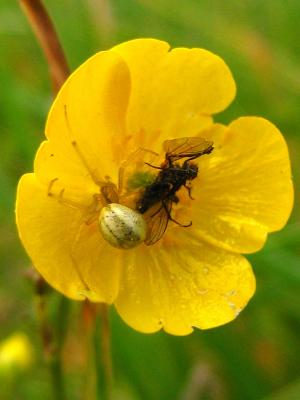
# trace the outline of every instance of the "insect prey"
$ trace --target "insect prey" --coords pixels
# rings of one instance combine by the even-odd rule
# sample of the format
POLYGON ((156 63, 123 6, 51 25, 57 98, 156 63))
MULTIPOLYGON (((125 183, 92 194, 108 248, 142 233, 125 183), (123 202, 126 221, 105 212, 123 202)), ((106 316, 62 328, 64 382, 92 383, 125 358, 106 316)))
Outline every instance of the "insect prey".
POLYGON ((148 213, 147 221, 148 225, 148 233, 145 241, 146 245, 152 245, 161 239, 167 228, 169 220, 183 227, 191 226, 192 222, 188 224, 181 224, 172 217, 172 207, 174 203, 176 204, 180 201, 176 193, 184 186, 188 192, 189 197, 192 199, 190 182, 198 176, 198 167, 194 160, 206 154, 210 154, 213 150, 213 143, 202 138, 198 137, 191 137, 187 138, 183 138, 164 141, 164 149, 166 152, 165 159, 161 166, 147 165, 160 171, 153 182, 144 188, 141 197, 137 200, 136 209, 142 214, 148 213))

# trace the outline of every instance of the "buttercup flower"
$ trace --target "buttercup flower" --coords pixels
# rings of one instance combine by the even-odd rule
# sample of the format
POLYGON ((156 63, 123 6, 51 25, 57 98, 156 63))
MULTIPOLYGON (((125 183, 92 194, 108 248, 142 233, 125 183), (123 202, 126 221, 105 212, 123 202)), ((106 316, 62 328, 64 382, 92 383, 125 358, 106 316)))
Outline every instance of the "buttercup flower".
MULTIPOLYGON (((255 280, 249 261, 240 254, 255 252, 264 245, 268 232, 277 231, 284 226, 291 212, 293 197, 289 158, 286 143, 277 128, 265 119, 256 117, 242 117, 225 126, 213 122, 212 115, 225 109, 235 97, 235 83, 227 66, 219 57, 206 50, 179 48, 170 51, 167 43, 152 39, 140 39, 127 42, 92 56, 71 75, 60 91, 50 111, 46 126, 46 140, 41 145, 36 156, 33 173, 25 174, 20 180, 17 198, 17 223, 21 239, 36 268, 53 287, 72 299, 114 303, 120 315, 130 325, 141 332, 153 332, 163 328, 169 333, 183 335, 190 333, 194 326, 205 330, 232 321, 245 306, 255 291, 255 280), (107 214, 113 221, 120 204, 141 213, 147 224, 145 229, 159 230, 158 215, 168 222, 157 240, 148 240, 130 249, 122 249, 123 239, 116 238, 116 247, 104 238, 99 226, 103 221, 103 208, 112 203, 107 214), (145 201, 146 193, 153 200, 151 205, 142 209, 141 202, 145 201), (207 153, 190 157, 200 147, 207 153), (175 180, 186 178, 175 188, 175 180)), ((116 228, 127 234, 126 219, 116 228)), ((108 219, 108 236, 115 228, 108 219)), ((129 212, 128 221, 133 221, 129 212)))
POLYGON ((33 360, 33 350, 28 338, 25 334, 20 332, 17 332, 0 342, 0 371, 9 372, 18 369, 26 369, 32 364, 33 360))

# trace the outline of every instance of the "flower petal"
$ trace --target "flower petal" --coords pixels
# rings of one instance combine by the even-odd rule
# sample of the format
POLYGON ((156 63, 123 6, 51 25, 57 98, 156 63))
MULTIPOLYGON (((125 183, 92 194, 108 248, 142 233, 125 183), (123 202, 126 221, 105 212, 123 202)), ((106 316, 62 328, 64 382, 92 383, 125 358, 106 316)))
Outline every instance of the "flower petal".
POLYGON ((293 203, 293 188, 291 178, 290 164, 287 146, 284 139, 278 129, 268 121, 262 118, 254 117, 244 117, 236 120, 227 127, 217 125, 203 135, 215 141, 215 148, 212 154, 205 159, 199 159, 199 176, 193 185, 193 196, 196 201, 191 201, 193 226, 199 238, 205 239, 213 244, 238 253, 249 253, 259 250, 263 245, 267 237, 267 233, 281 229, 286 223, 291 211, 293 203))
POLYGON ((119 151, 125 138, 125 120, 130 88, 130 78, 128 69, 126 64, 118 54, 109 51, 98 53, 89 59, 72 74, 61 89, 49 113, 46 128, 46 135, 50 143, 46 143, 40 148, 35 161, 35 171, 39 180, 46 182, 54 178, 63 176, 65 186, 77 184, 87 180, 104 181, 105 176, 109 176, 115 181, 117 177, 117 164, 122 156, 119 151))
POLYGON ((167 138, 174 137, 191 136, 196 134, 203 127, 211 124, 210 115, 223 110, 231 102, 235 95, 235 83, 228 68, 221 58, 208 51, 201 49, 194 49, 178 48, 168 52, 169 46, 166 42, 153 39, 139 39, 124 43, 112 49, 122 55, 129 67, 132 79, 132 88, 127 120, 129 133, 137 135, 137 139, 142 146, 151 146, 155 150, 161 150, 154 147, 155 137, 161 134, 160 143, 167 138))
POLYGON ((47 188, 38 181, 34 174, 26 174, 21 178, 18 188, 16 211, 17 215, 17 223, 21 240, 36 268, 51 286, 71 298, 81 300, 87 297, 93 301, 101 301, 111 303, 114 299, 118 290, 119 280, 119 254, 102 239, 96 221, 87 223, 82 209, 61 204, 58 200, 47 196, 47 188))
POLYGON ((154 332, 162 328, 169 333, 177 335, 185 335, 193 331, 192 327, 207 329, 224 324, 234 319, 252 296, 255 290, 255 279, 250 265, 244 257, 214 247, 194 239, 187 240, 182 235, 179 227, 177 238, 173 240, 171 246, 152 246, 146 255, 145 248, 139 248, 134 253, 126 254, 127 258, 124 263, 120 291, 115 305, 122 318, 131 326, 139 331, 147 333, 154 332))

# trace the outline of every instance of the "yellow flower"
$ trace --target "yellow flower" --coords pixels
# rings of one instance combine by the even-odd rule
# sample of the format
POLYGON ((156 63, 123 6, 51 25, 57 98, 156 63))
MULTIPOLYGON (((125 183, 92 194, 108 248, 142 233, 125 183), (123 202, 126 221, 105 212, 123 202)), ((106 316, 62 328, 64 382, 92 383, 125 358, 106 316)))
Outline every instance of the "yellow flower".
POLYGON ((127 42, 91 57, 72 74, 59 93, 50 111, 46 127, 46 140, 41 145, 35 159, 34 172, 23 176, 19 183, 17 199, 17 223, 21 239, 36 268, 53 287, 72 299, 114 303, 120 315, 130 325, 141 332, 154 332, 162 328, 171 334, 182 335, 190 333, 194 327, 205 329, 221 325, 233 320, 248 302, 255 290, 255 279, 249 262, 240 254, 255 252, 263 246, 268 232, 277 231, 284 226, 291 212, 293 197, 289 158, 286 143, 277 128, 265 119, 254 117, 239 118, 227 126, 213 123, 212 115, 223 110, 235 97, 235 83, 228 68, 222 59, 206 50, 179 48, 170 51, 167 43, 152 39, 140 39, 127 42), (113 201, 134 207, 144 192, 140 187, 131 198, 128 188, 136 187, 136 180, 147 186, 160 172, 147 164, 156 151, 160 163, 150 162, 158 167, 166 157, 163 147, 166 140, 193 137, 202 137, 213 142, 213 151, 194 160, 198 167, 198 176, 190 182, 192 187, 191 199, 183 185, 178 192, 179 203, 171 202, 173 219, 186 225, 192 220, 192 226, 183 227, 171 221, 161 239, 152 245, 142 244, 130 250, 124 250, 111 246, 103 237, 99 229, 98 218, 102 207, 111 195, 103 196, 103 192, 115 193, 117 185, 120 197, 113 201))
POLYGON ((0 371, 11 371, 15 369, 24 369, 28 367, 32 364, 33 358, 33 350, 31 345, 26 335, 22 333, 17 332, 1 342, 0 343, 0 371))

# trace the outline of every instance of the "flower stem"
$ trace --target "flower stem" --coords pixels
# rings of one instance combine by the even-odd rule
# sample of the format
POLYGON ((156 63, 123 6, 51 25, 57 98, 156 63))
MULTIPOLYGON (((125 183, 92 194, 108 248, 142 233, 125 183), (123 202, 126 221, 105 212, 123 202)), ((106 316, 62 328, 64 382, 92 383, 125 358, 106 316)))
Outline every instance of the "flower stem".
POLYGON ((61 45, 52 22, 41 0, 18 0, 31 25, 34 32, 37 37, 48 63, 54 92, 56 93, 69 75, 69 70, 67 62, 61 45))
POLYGON ((112 400, 113 378, 112 366, 111 347, 111 342, 108 306, 102 302, 99 306, 99 317, 96 322, 95 333, 95 345, 96 361, 97 383, 98 381, 97 390, 98 398, 102 400, 112 400), (100 338, 100 344, 99 341, 99 336, 100 338))
POLYGON ((37 312, 45 359, 49 368, 52 383, 53 397, 56 400, 66 400, 63 372, 62 368, 61 355, 68 324, 67 325, 70 303, 65 297, 60 295, 59 302, 56 312, 54 324, 50 322, 47 313, 47 299, 48 301, 47 293, 37 291, 37 312))
POLYGON ((50 361, 49 363, 51 375, 52 382, 53 398, 56 400, 64 400, 66 399, 65 392, 64 381, 63 376, 60 359, 59 357, 53 357, 50 361))
POLYGON ((95 361, 94 340, 95 322, 97 313, 96 304, 90 302, 87 300, 82 303, 82 318, 84 333, 84 337, 85 351, 86 361, 84 385, 84 390, 82 398, 85 400, 96 400, 96 382, 97 378, 95 368, 95 361))
POLYGON ((49 365, 52 378, 52 385, 54 393, 54 400, 62 400, 66 399, 66 398, 63 369, 62 366, 62 353, 65 340, 68 328, 68 320, 70 309, 70 301, 64 296, 60 295, 58 307, 56 309, 54 325, 55 333, 54 344, 53 344, 51 356, 49 361, 49 365))
POLYGON ((110 341, 110 332, 108 310, 108 306, 102 303, 98 304, 85 301, 82 309, 83 325, 85 333, 86 346, 86 373, 84 393, 84 398, 89 400, 93 399, 102 400, 112 400, 112 367, 110 341))
MULTIPOLYGON (((46 295, 43 290, 43 280, 39 277, 39 283, 36 287, 38 297, 37 310, 45 358, 47 362, 51 376, 53 393, 54 400, 62 400, 66 399, 63 371, 62 370, 61 355, 65 336, 67 329, 67 320, 66 315, 68 314, 69 306, 68 300, 62 296, 60 297, 56 315, 56 319, 54 328, 49 322, 46 311, 47 301, 46 295)), ((69 75, 69 68, 61 45, 52 22, 41 0, 19 0, 20 5, 28 19, 44 53, 49 67, 53 91, 55 94, 60 88, 69 75)))
MULTIPOLYGON (((33 29, 48 62, 54 93, 56 93, 70 74, 65 55, 50 17, 41 0, 18 0, 33 29)), ((90 335, 91 337, 90 341, 94 342, 91 360, 94 354, 94 361, 92 369, 96 367, 97 389, 97 398, 104 400, 112 400, 112 366, 110 344, 110 331, 107 305, 99 304, 99 318, 94 320, 94 335, 90 335), (101 345, 99 345, 99 335, 101 339, 101 345)), ((56 331, 57 336, 56 341, 53 346, 51 331, 48 328, 45 313, 45 301, 40 295, 40 301, 38 307, 41 330, 45 352, 49 355, 49 363, 52 376, 54 395, 55 400, 64 400, 65 396, 64 385, 61 362, 61 353, 65 331, 64 316, 64 309, 66 305, 64 297, 61 298, 61 302, 58 309, 56 331)), ((92 310, 93 307, 86 308, 92 310)))

